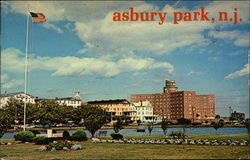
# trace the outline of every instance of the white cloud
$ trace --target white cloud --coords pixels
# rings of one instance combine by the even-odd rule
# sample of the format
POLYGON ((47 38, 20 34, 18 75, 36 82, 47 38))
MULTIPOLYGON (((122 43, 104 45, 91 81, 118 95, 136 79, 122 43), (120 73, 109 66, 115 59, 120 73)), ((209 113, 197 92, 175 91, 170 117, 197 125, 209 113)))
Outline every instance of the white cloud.
POLYGON ((215 23, 215 25, 221 27, 223 30, 223 28, 237 25, 242 24, 248 24, 249 22, 249 17, 250 13, 249 8, 250 2, 248 1, 214 1, 205 6, 196 6, 197 10, 201 9, 200 8, 200 7, 204 7, 207 12, 208 10, 210 18, 211 17, 213 17, 217 20, 215 23), (241 17, 243 20, 242 22, 238 22, 238 24, 233 24, 232 22, 228 21, 219 21, 219 12, 227 12, 228 14, 228 18, 230 18, 234 16, 234 8, 237 8, 237 11, 238 21, 241 17))
POLYGON ((230 74, 225 77, 225 79, 232 79, 247 75, 249 75, 249 64, 247 64, 243 66, 245 67, 240 70, 230 74))
POLYGON ((138 50, 147 53, 161 54, 170 52, 177 48, 192 45, 198 43, 203 43, 205 40, 203 36, 199 33, 205 28, 211 27, 204 24, 199 25, 190 23, 185 25, 175 25, 171 23, 165 24, 169 26, 161 26, 152 22, 153 23, 147 23, 141 22, 126 24, 128 23, 117 23, 110 21, 100 20, 93 22, 88 23, 84 23, 76 22, 76 28, 77 34, 82 41, 86 43, 86 46, 91 53, 110 53, 117 54, 121 50, 127 52, 138 50), (100 46, 97 49, 96 45, 100 46))
POLYGON ((233 40, 235 45, 237 46, 241 46, 245 47, 249 46, 249 33, 240 31, 238 30, 234 30, 236 31, 211 31, 207 34, 210 36, 214 38, 224 39, 225 41, 232 40, 233 40))
POLYGON ((237 38, 234 42, 235 45, 238 46, 249 46, 250 42, 249 33, 247 34, 245 34, 237 38))
MULTIPOLYGON (((30 57, 29 62, 29 71, 39 70, 43 70, 52 71, 52 76, 73 76, 94 75, 106 77, 111 77, 126 72, 131 72, 152 69, 156 69, 161 68, 165 69, 169 73, 174 73, 174 66, 167 62, 158 62, 151 58, 144 58, 131 57, 123 58, 116 60, 97 58, 82 58, 70 56, 64 57, 30 57)), ((21 53, 20 51, 14 48, 9 48, 2 51, 2 56, 3 70, 15 72, 23 72, 24 60, 24 56, 22 57, 17 53, 21 53)))
POLYGON ((43 26, 46 28, 51 29, 57 31, 55 32, 62 34, 60 33, 64 33, 62 29, 53 24, 49 23, 43 23, 43 26))
POLYGON ((2 51, 1 52, 1 64, 2 62, 1 69, 4 70, 16 72, 20 72, 24 71, 24 58, 18 58, 22 56, 24 57, 24 54, 19 50, 15 48, 8 48, 2 51))
POLYGON ((2 87, 7 89, 12 88, 18 87, 18 86, 22 85, 23 81, 21 80, 15 79, 13 79, 3 84, 2 87))
POLYGON ((9 78, 7 74, 1 74, 1 84, 5 83, 9 78))
POLYGON ((190 76, 195 75, 200 75, 206 73, 204 72, 195 71, 191 71, 186 75, 190 76))
POLYGON ((9 11, 14 13, 18 13, 26 15, 27 11, 40 13, 44 13, 46 17, 47 21, 57 21, 64 20, 65 18, 65 12, 63 8, 64 7, 60 7, 59 3, 51 1, 30 1, 27 3, 28 2, 16 1, 9 1, 7 2, 3 2, 3 5, 7 5, 8 6, 10 10, 9 11))
POLYGON ((215 56, 214 57, 210 57, 209 60, 216 61, 220 60, 222 58, 215 56))
MULTIPOLYGON (((203 35, 203 31, 207 29, 213 29, 217 24, 233 25, 232 23, 218 22, 213 24, 210 22, 181 22, 179 25, 173 24, 173 11, 200 11, 201 6, 197 6, 194 10, 189 10, 186 8, 173 8, 176 6, 165 5, 162 10, 156 5, 147 3, 142 1, 136 2, 119 2, 115 1, 109 2, 87 1, 67 2, 35 1, 31 1, 29 8, 35 12, 41 12, 45 14, 48 20, 49 24, 43 26, 45 27, 53 29, 60 33, 60 29, 52 23, 63 20, 67 20, 75 24, 75 29, 70 29, 75 32, 82 42, 83 40, 84 48, 78 52, 81 53, 91 53, 91 55, 99 54, 100 55, 123 55, 127 56, 135 51, 139 51, 143 53, 163 54, 168 53, 178 48, 189 46, 206 45, 208 40, 203 35), (136 12, 151 11, 168 12, 168 16, 164 25, 160 25, 156 22, 112 22, 113 11, 128 11, 132 6, 136 12)), ((223 11, 228 12, 231 16, 234 8, 238 8, 238 13, 239 17, 244 19, 244 23, 248 23, 249 13, 249 2, 237 2, 227 1, 219 2, 215 1, 210 3, 206 6, 202 6, 213 16, 218 17, 218 12, 223 11)), ((21 2, 6 2, 3 4, 7 4, 12 12, 25 14, 25 3, 21 2)), ((238 46, 246 46, 248 39, 242 36, 234 40, 234 44, 238 46)))
POLYGON ((232 39, 230 40, 237 39, 241 34, 241 32, 237 30, 235 31, 211 31, 207 34, 210 36, 215 37, 213 38, 228 39, 232 39))
POLYGON ((6 88, 7 89, 16 87, 20 86, 23 82, 22 80, 16 79, 10 79, 10 77, 6 74, 1 74, 1 86, 2 88, 6 88))

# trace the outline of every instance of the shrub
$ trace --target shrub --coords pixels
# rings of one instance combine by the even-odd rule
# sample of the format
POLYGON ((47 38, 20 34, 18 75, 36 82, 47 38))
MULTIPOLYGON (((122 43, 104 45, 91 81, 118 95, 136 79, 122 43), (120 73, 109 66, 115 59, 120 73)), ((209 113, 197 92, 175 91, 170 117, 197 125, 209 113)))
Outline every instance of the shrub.
POLYGON ((32 132, 28 131, 21 131, 23 132, 19 132, 15 135, 14 136, 15 140, 17 141, 28 142, 32 142, 32 141, 35 136, 32 132))
POLYGON ((49 143, 49 148, 55 148, 57 150, 61 150, 65 147, 67 147, 69 150, 71 148, 72 144, 68 142, 64 141, 59 142, 61 141, 57 142, 49 143))
POLYGON ((70 135, 68 131, 66 129, 63 133, 63 138, 67 138, 71 136, 70 135))
POLYGON ((178 132, 173 132, 168 136, 179 139, 186 138, 187 136, 182 132, 180 131, 176 131, 178 132))
POLYGON ((38 136, 33 138, 33 142, 38 145, 47 144, 48 144, 46 141, 46 137, 44 136, 38 136))
POLYGON ((77 130, 77 131, 73 133, 71 137, 69 137, 70 140, 75 141, 86 141, 87 139, 86 133, 82 130, 77 130))
POLYGON ((112 133, 111 136, 113 139, 118 139, 116 140, 121 139, 123 138, 123 135, 119 133, 112 133))
POLYGON ((64 140, 64 138, 62 137, 46 137, 42 138, 38 137, 36 137, 32 140, 34 140, 35 144, 39 144, 37 145, 42 144, 48 144, 52 142, 57 141, 64 140))

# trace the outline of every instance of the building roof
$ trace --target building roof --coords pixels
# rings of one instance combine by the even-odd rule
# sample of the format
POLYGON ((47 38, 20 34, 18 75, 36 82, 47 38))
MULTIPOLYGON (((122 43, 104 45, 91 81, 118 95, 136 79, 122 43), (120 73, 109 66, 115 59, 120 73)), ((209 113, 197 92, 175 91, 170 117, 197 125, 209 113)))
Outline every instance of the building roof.
POLYGON ((78 101, 82 101, 79 99, 77 99, 73 97, 69 97, 61 98, 56 97, 55 100, 69 100, 78 101))
POLYGON ((122 103, 127 102, 125 103, 130 103, 128 100, 124 99, 118 99, 114 100, 107 100, 93 101, 89 101, 86 103, 91 104, 96 104, 109 103, 122 103))
MULTIPOLYGON (((0 95, 0 97, 12 97, 16 95, 23 94, 25 93, 23 92, 16 92, 14 93, 5 93, 0 95)), ((33 96, 29 94, 25 94, 32 97, 33 97, 33 96)))

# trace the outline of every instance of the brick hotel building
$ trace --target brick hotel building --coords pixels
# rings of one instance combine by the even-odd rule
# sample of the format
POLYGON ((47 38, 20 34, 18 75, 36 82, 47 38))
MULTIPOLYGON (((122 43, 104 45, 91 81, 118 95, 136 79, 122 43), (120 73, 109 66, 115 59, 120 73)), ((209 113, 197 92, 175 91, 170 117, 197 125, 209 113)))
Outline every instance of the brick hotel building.
POLYGON ((215 99, 214 95, 211 94, 207 95, 199 95, 194 91, 177 91, 178 87, 176 85, 175 81, 172 81, 166 80, 166 84, 164 88, 163 89, 163 93, 147 94, 135 94, 131 95, 131 103, 137 103, 140 101, 149 101, 152 105, 154 109, 154 114, 158 115, 173 121, 182 118, 190 119, 193 122, 200 122, 211 121, 215 119, 215 99))

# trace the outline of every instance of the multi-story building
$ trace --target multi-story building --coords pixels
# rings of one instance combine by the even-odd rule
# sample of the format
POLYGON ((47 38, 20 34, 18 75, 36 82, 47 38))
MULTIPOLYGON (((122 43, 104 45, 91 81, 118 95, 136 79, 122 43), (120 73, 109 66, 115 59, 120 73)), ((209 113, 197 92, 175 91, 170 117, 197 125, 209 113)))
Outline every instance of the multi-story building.
POLYGON ((1 94, 0 97, 0 108, 1 108, 6 105, 8 101, 12 98, 25 102, 26 100, 26 103, 30 103, 35 104, 35 97, 32 96, 28 94, 26 94, 23 92, 18 92, 16 93, 9 93, 1 94))
POLYGON ((110 100, 92 101, 88 101, 87 103, 94 106, 99 106, 104 109, 111 114, 111 124, 112 124, 118 120, 120 119, 121 120, 124 122, 131 122, 136 123, 138 119, 137 116, 136 112, 137 111, 133 110, 131 103, 125 99, 119 99, 115 100, 110 100))
POLYGON ((154 115, 153 108, 149 101, 141 101, 137 103, 133 103, 132 105, 134 109, 135 111, 136 109, 137 115, 138 117, 142 124, 143 123, 157 123, 161 122, 161 117, 156 115, 154 115))
POLYGON ((76 92, 74 97, 59 98, 57 97, 54 99, 61 105, 63 105, 76 107, 81 106, 81 101, 80 92, 76 92))
POLYGON ((43 101, 45 100, 49 100, 56 101, 59 105, 63 105, 76 107, 81 106, 82 102, 81 101, 80 92, 75 92, 75 96, 73 97, 60 98, 56 97, 55 99, 41 98, 36 98, 36 103, 38 104, 43 101))
POLYGON ((178 87, 176 85, 174 81, 171 81, 167 80, 166 83, 165 87, 163 89, 163 93, 147 94, 135 94, 131 95, 131 103, 136 103, 142 101, 149 101, 152 105, 154 109, 154 114, 156 114, 168 119, 169 120, 176 120, 182 118, 186 118, 191 120, 194 122, 202 122, 208 120, 213 120, 215 117, 215 99, 214 95, 208 94, 210 95, 199 95, 194 91, 177 91, 178 87))

